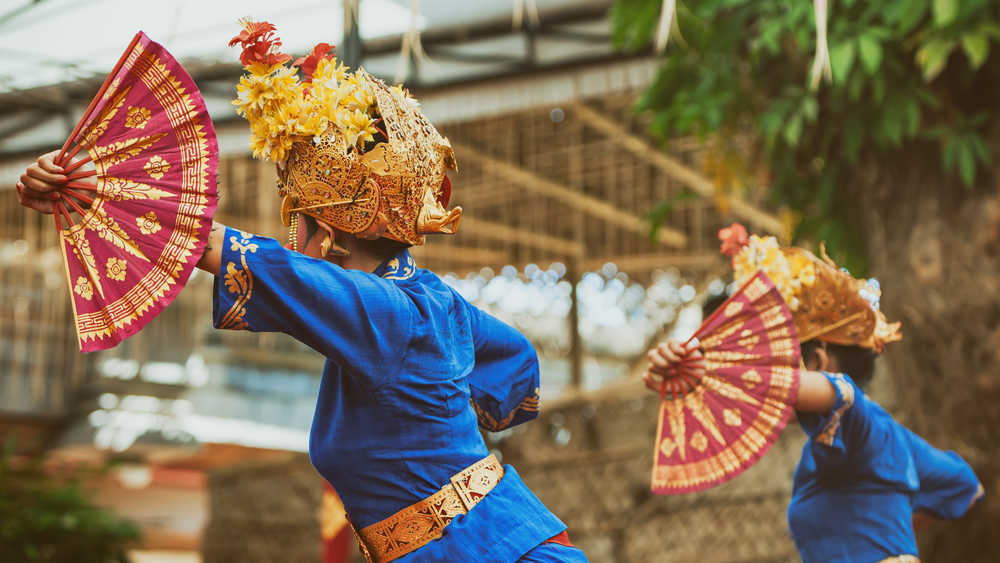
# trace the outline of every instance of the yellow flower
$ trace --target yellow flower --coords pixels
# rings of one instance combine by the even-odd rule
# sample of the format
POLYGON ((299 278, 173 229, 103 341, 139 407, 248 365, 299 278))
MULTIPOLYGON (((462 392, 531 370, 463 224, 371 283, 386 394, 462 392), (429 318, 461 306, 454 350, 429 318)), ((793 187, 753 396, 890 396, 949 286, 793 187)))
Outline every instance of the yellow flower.
POLYGON ((153 155, 146 163, 143 168, 149 176, 157 180, 163 177, 170 169, 170 163, 158 155, 153 155))
MULTIPOLYGON (((800 304, 799 298, 804 280, 808 280, 808 268, 800 263, 796 264, 797 270, 795 274, 787 257, 774 237, 760 237, 752 234, 747 245, 733 258, 734 278, 738 283, 743 283, 759 270, 763 271, 776 287, 792 311, 797 310, 800 304)), ((813 281, 816 274, 813 270, 813 281)))
POLYGON ((816 282, 816 273, 815 266, 809 258, 800 254, 794 254, 789 261, 792 277, 794 278, 804 286, 810 287, 816 282))
POLYGON ((141 233, 145 235, 151 235, 156 233, 162 229, 157 217, 153 211, 151 211, 141 217, 137 217, 136 220, 137 225, 141 233))
POLYGON ((88 279, 82 276, 79 276, 73 289, 76 294, 89 301, 93 295, 93 287, 88 279))
POLYGON ((118 281, 124 281, 127 272, 126 267, 127 265, 125 260, 114 257, 109 257, 106 264, 106 276, 110 279, 118 281))
POLYGON ((375 127, 375 120, 365 112, 360 110, 348 110, 344 109, 338 113, 336 124, 351 146, 354 146, 361 142, 374 140, 374 134, 378 131, 375 127))
POLYGON ((151 115, 150 109, 140 106, 133 106, 128 108, 128 110, 125 125, 130 128, 144 128, 148 121, 151 115))

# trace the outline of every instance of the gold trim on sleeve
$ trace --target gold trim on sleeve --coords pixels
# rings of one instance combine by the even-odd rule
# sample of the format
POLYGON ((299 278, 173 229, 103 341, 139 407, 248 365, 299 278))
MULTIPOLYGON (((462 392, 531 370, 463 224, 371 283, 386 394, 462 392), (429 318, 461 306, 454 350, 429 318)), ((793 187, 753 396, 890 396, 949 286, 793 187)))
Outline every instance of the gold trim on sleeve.
POLYGON ((820 434, 816 437, 816 441, 821 444, 829 446, 833 445, 836 433, 840 425, 843 415, 853 406, 855 398, 854 388, 847 382, 841 374, 833 374, 833 382, 842 398, 843 403, 832 415, 829 421, 820 434))
POLYGON ((533 394, 525 398, 504 417, 498 421, 487 412, 479 407, 473 399, 472 404, 479 420, 479 424, 486 429, 493 432, 498 432, 509 427, 514 418, 519 411, 532 412, 538 412, 540 408, 539 388, 536 388, 533 394))
POLYGON ((250 242, 253 235, 240 231, 240 236, 230 236, 231 250, 240 252, 240 267, 232 261, 228 262, 223 279, 228 292, 236 295, 236 299, 231 307, 219 322, 219 329, 246 330, 249 326, 244 318, 246 313, 246 305, 251 298, 253 289, 254 279, 246 260, 246 253, 255 253, 258 248, 258 244, 250 242))

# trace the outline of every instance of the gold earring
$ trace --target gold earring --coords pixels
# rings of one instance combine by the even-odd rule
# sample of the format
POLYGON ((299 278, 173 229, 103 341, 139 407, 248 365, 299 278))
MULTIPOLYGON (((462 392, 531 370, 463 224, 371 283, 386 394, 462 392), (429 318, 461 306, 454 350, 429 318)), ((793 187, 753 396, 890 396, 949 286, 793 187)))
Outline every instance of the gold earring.
POLYGON ((320 249, 322 257, 326 257, 330 249, 332 241, 331 242, 331 238, 328 234, 322 242, 320 249))
POLYGON ((291 215, 289 222, 289 230, 290 248, 294 251, 298 251, 297 243, 298 241, 299 218, 297 213, 291 215))

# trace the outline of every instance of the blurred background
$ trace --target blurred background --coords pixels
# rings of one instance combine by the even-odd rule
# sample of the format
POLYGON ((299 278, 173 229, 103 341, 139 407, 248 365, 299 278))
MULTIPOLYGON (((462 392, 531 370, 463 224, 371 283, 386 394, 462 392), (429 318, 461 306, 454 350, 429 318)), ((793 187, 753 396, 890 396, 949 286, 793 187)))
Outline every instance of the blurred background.
MULTIPOLYGON (((992 561, 1000 517, 1000 459, 995 452, 1000 421, 1000 200, 997 179, 1000 7, 986 0, 899 0, 810 2, 788 1, 372 0, 193 2, 10 0, 0 3, 0 355, 0 434, 6 445, 0 475, 0 519, 68 546, 101 545, 113 552, 123 544, 134 562, 319 561, 331 537, 345 547, 354 542, 305 454, 323 358, 284 335, 214 331, 210 322, 212 277, 196 272, 176 301, 140 333, 110 351, 80 355, 52 220, 19 207, 13 183, 36 156, 60 146, 134 32, 140 28, 183 62, 207 101, 221 145, 218 221, 283 240, 273 165, 250 159, 247 126, 230 105, 241 70, 236 50, 225 47, 242 15, 275 23, 286 52, 301 56, 320 40, 337 44, 337 58, 408 87, 457 152, 452 202, 465 208, 459 236, 432 238, 413 255, 474 303, 520 329, 532 340, 541 358, 543 410, 539 420, 486 439, 569 527, 570 536, 595 562, 698 561, 796 561, 784 516, 802 436, 792 425, 763 461, 737 480, 702 494, 656 498, 648 491, 657 398, 641 388, 645 349, 660 338, 691 335, 702 319, 702 303, 727 291, 728 264, 718 251, 717 231, 733 222, 813 248, 824 239, 832 256, 857 274, 879 277, 888 318, 903 321, 904 342, 889 347, 871 392, 893 415, 939 447, 956 450, 974 465, 989 495, 959 522, 940 523, 920 535, 923 561, 992 561), (818 20, 829 38, 816 42, 818 20)), ((112 561, 100 554, 88 559, 43 546, 36 561, 112 561)))

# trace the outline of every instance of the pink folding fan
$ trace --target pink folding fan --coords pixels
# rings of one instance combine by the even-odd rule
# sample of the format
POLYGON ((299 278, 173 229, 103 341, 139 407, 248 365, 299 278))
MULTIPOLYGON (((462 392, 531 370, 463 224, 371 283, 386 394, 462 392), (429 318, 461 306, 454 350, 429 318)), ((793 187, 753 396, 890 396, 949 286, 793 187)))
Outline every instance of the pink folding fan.
POLYGON ((705 357, 706 373, 697 378, 681 364, 664 382, 661 394, 652 476, 652 491, 658 494, 674 494, 704 490, 734 478, 758 461, 776 440, 792 414, 798 390, 799 346, 791 312, 773 284, 763 272, 759 272, 708 318, 695 334, 705 357))
POLYGON ((214 130, 203 99, 190 76, 164 48, 139 31, 101 87, 55 160, 65 170, 69 180, 57 193, 55 220, 61 241, 80 347, 85 352, 110 348, 142 328, 174 299, 204 251, 217 201, 216 180, 218 149, 214 130), (93 170, 81 169, 87 162, 93 162, 93 170))

